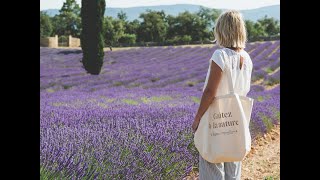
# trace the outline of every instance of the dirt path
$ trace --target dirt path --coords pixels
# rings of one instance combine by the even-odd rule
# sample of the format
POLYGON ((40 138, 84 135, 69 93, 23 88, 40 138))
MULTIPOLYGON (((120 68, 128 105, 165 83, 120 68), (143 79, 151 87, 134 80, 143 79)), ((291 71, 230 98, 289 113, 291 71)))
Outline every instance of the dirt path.
MULTIPOLYGON (((271 132, 260 138, 255 141, 251 151, 246 157, 243 161, 242 169, 242 173, 241 180, 280 180, 280 125, 275 125, 271 132)), ((182 180, 199 180, 198 176, 198 172, 193 172, 188 176, 182 180)))
POLYGON ((278 125, 273 128, 271 132, 265 135, 263 138, 257 139, 256 144, 248 155, 243 162, 242 171, 242 179, 247 180, 263 180, 269 177, 271 179, 275 180, 280 179, 280 125, 278 125))

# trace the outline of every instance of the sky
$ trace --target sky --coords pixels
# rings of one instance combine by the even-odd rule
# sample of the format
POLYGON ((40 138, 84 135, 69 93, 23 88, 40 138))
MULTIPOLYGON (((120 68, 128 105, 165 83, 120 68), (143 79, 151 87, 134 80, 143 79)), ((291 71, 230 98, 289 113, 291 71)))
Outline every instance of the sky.
MULTIPOLYGON (((281 0, 106 0, 106 7, 117 7, 124 8, 128 7, 147 6, 162 5, 185 4, 189 4, 202 5, 206 7, 212 8, 223 9, 235 9, 239 10, 259 8, 260 7, 272 5, 279 5, 281 0)), ((40 0, 40 10, 51 9, 60 9, 66 0, 40 0)), ((76 0, 80 5, 81 7, 81 0, 76 0)))

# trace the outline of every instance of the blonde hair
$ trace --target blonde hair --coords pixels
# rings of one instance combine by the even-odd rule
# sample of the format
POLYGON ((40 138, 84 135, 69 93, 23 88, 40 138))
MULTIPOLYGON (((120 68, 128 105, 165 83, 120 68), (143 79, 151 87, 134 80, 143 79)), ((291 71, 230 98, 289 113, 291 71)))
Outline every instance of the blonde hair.
POLYGON ((243 48, 245 48, 245 44, 247 40, 247 35, 245 26, 245 22, 243 20, 242 16, 238 11, 234 10, 230 10, 221 14, 218 18, 214 29, 214 33, 215 39, 218 45, 226 47, 243 48))

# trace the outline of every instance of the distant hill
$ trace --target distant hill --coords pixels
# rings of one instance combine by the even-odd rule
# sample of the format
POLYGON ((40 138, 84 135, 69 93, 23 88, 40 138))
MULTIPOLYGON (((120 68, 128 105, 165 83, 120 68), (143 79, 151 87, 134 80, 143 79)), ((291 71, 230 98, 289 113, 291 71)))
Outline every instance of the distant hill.
POLYGON ((45 10, 41 10, 47 13, 48 15, 52 17, 56 15, 57 14, 59 14, 59 9, 49 9, 45 10))
MULTIPOLYGON (((127 8, 106 8, 105 16, 110 16, 115 18, 117 17, 117 13, 121 11, 121 10, 126 13, 129 21, 133 21, 135 19, 141 20, 139 17, 140 13, 144 12, 148 9, 159 11, 164 10, 165 13, 168 14, 175 16, 184 11, 187 10, 190 12, 196 12, 200 9, 200 5, 180 4, 176 4, 178 5, 170 5, 148 6, 135 7, 127 8)), ((273 17, 276 19, 280 20, 280 5, 274 5, 272 6, 268 6, 255 9, 243 10, 241 10, 245 19, 255 21, 260 18, 264 17, 266 15, 269 17, 273 17)), ((45 10, 49 16, 53 16, 60 13, 58 9, 47 9, 49 10, 45 10)))
POLYGON ((241 11, 245 19, 249 19, 250 20, 255 21, 265 16, 266 14, 269 17, 273 17, 278 20, 280 20, 280 5, 275 5, 271 6, 268 6, 255 9, 245 10, 241 11))

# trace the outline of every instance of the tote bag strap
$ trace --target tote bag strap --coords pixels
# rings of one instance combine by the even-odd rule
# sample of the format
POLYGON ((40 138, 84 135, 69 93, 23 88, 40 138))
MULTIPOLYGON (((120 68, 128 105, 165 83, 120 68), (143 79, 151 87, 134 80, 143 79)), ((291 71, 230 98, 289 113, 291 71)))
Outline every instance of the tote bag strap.
MULTIPOLYGON (((232 81, 231 70, 229 66, 227 69, 225 65, 225 68, 224 68, 227 74, 227 79, 228 83, 229 91, 230 94, 234 94, 234 89, 232 81)), ((225 54, 225 52, 226 51, 222 50, 225 61, 226 61, 227 57, 225 54)))

